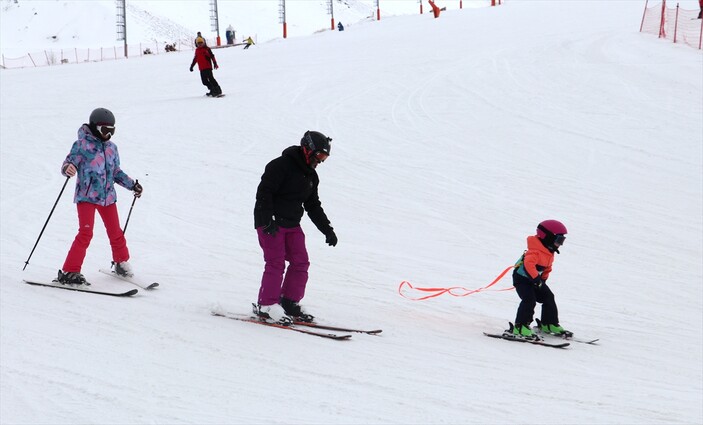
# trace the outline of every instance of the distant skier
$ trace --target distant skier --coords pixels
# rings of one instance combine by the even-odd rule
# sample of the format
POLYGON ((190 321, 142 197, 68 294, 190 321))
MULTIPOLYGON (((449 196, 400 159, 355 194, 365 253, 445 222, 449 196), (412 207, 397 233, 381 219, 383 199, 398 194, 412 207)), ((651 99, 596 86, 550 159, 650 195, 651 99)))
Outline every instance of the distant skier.
POLYGON ((245 41, 245 43, 244 50, 248 49, 250 46, 255 44, 252 38, 249 36, 245 41))
POLYGON ((554 252, 559 253, 559 248, 563 245, 567 231, 566 227, 560 222, 556 220, 541 221, 537 227, 536 235, 527 237, 527 249, 516 263, 513 275, 513 284, 521 301, 517 313, 512 333, 516 336, 528 339, 536 339, 530 326, 533 320, 535 306, 537 302, 542 303, 541 331, 555 334, 563 334, 567 332, 559 324, 558 311, 554 295, 546 283, 552 270, 552 265, 554 258, 554 252))
POLYGON ((193 72, 196 62, 200 71, 202 84, 206 86, 210 91, 205 95, 215 97, 222 95, 222 91, 213 74, 213 64, 215 69, 219 68, 214 54, 210 48, 206 46, 203 38, 199 37, 196 40, 197 46, 193 60, 190 66, 190 72, 193 72))
POLYGON ((438 18, 440 15, 440 11, 441 9, 437 6, 433 0, 428 0, 433 12, 434 18, 438 18))
POLYGON ((120 167, 120 160, 117 146, 110 140, 115 132, 115 118, 112 112, 104 108, 96 108, 90 115, 88 124, 83 124, 78 131, 78 137, 62 165, 61 171, 64 176, 70 177, 77 176, 74 200, 77 206, 79 229, 62 268, 58 273, 58 281, 64 284, 86 284, 86 280, 81 273, 82 264, 93 235, 95 212, 98 212, 105 226, 112 250, 112 259, 115 264, 115 273, 124 276, 132 276, 132 269, 128 261, 130 257, 125 237, 120 225, 116 203, 117 199, 114 183, 134 192, 135 197, 140 197, 143 190, 142 186, 126 174, 120 167))
POLYGON ((337 26, 339 32, 344 31, 344 27, 342 23, 340 22, 342 21, 340 21, 337 26))
POLYGON ((202 39, 204 44, 207 45, 207 43, 203 36, 202 35, 200 31, 198 32, 197 33, 195 40, 194 38, 194 43, 197 48, 198 46, 198 39, 202 39))
POLYGON ((336 246, 338 239, 321 205, 318 195, 319 179, 315 168, 329 157, 332 139, 317 131, 307 131, 299 144, 286 148, 280 156, 267 164, 257 189, 254 213, 254 222, 265 263, 258 299, 257 314, 266 320, 282 323, 290 323, 292 319, 312 322, 313 318, 299 303, 304 296, 308 277, 309 260, 305 242, 305 235, 300 225, 300 221, 305 210, 315 226, 325 235, 327 245, 336 246), (286 261, 290 264, 285 268, 286 261))

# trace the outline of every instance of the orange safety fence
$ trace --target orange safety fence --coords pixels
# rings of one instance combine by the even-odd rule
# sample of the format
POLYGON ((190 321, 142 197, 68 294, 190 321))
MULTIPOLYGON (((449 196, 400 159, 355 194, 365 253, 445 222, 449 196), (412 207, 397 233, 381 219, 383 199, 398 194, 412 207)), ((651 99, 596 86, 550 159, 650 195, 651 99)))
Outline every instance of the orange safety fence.
POLYGON ((49 66, 65 64, 72 64, 118 60, 142 56, 155 55, 179 51, 191 51, 196 48, 192 39, 181 39, 172 43, 155 41, 132 44, 128 44, 126 51, 123 44, 106 47, 88 48, 57 48, 31 52, 19 56, 11 57, 5 54, 2 55, 0 65, 3 69, 49 66))
POLYGON ((441 287, 432 288, 422 287, 414 287, 409 281, 402 281, 398 288, 399 295, 407 299, 414 301, 426 300, 427 299, 437 297, 444 294, 448 294, 457 297, 463 297, 485 291, 506 291, 513 290, 514 286, 498 289, 489 289, 504 277, 515 266, 509 266, 498 275, 492 282, 485 286, 477 289, 470 289, 458 286, 445 288, 441 287), (406 296, 403 292, 404 287, 427 295, 416 297, 412 297, 406 296))
POLYGON ((668 39, 675 43, 682 43, 700 50, 703 46, 703 19, 699 19, 700 10, 682 9, 677 2, 675 7, 668 7, 668 2, 664 0, 660 3, 652 4, 647 0, 646 3, 640 28, 640 32, 652 34, 656 35, 660 38, 668 39))

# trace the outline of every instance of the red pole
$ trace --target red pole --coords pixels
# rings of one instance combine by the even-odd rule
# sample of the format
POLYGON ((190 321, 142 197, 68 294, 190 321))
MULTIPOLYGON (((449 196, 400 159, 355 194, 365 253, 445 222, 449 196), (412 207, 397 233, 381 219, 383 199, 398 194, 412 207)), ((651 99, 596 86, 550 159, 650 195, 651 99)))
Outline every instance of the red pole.
POLYGON ((677 2, 676 10, 675 21, 675 25, 673 42, 676 43, 677 38, 678 20, 679 9, 679 5, 677 2))
POLYGON ((287 38, 287 26, 286 22, 283 22, 283 38, 287 38))
POLYGON ((460 9, 463 9, 463 0, 460 0, 459 7, 460 5, 460 9))
POLYGON ((334 18, 331 18, 331 30, 334 30, 335 29, 334 18))
POLYGON ((420 4, 420 14, 423 14, 423 5, 421 1, 420 4))
POLYGON ((216 39, 216 44, 217 46, 221 46, 221 37, 218 35, 216 39))
POLYGON ((640 32, 642 32, 643 26, 643 24, 645 19, 647 8, 648 0, 646 0, 644 9, 643 14, 643 15, 640 28, 640 32))
POLYGON ((665 24, 666 2, 666 0, 663 0, 662 5, 661 17, 660 22, 659 38, 666 37, 664 26, 665 24))
POLYGON ((496 6, 496 0, 491 0, 491 6, 496 6))
POLYGON ((381 18, 380 11, 380 5, 377 9, 377 20, 381 21, 380 20, 381 18))

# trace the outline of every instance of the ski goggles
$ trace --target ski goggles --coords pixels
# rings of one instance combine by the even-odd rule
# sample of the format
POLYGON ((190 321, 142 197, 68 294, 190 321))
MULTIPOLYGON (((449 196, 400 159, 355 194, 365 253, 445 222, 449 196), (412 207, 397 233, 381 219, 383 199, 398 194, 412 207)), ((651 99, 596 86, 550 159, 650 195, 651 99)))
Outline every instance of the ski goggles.
POLYGON ((565 241, 565 235, 561 234, 556 234, 554 238, 554 242, 553 244, 558 247, 562 246, 565 241))
POLYGON ((317 151, 319 152, 315 152, 313 156, 320 163, 325 161, 329 156, 329 154, 322 151, 317 151))
POLYGON ((114 135, 115 131, 115 127, 113 124, 112 126, 108 125, 97 125, 96 127, 98 131, 102 136, 106 137, 114 135))

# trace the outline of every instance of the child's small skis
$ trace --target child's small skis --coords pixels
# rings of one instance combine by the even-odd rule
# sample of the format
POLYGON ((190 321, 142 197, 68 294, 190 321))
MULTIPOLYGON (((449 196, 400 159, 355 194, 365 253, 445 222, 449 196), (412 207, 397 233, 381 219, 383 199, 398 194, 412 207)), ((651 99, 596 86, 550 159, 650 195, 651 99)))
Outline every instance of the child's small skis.
POLYGON ((151 290, 159 286, 159 283, 155 282, 143 282, 139 280, 134 277, 130 277, 118 275, 114 270, 99 269, 100 272, 132 284, 146 290, 151 290))
POLYGON ((510 328, 502 333, 496 334, 484 332, 484 335, 494 338, 502 339, 510 341, 514 341, 555 348, 567 348, 570 344, 569 342, 555 343, 550 343, 536 336, 531 339, 521 337, 512 333, 513 325, 514 324, 510 323, 510 328))
POLYGON ((537 321, 537 326, 533 327, 534 333, 542 337, 549 338, 558 339, 586 344, 597 345, 596 343, 600 339, 585 339, 574 337, 573 332, 567 331, 563 334, 554 334, 542 331, 541 322, 538 318, 537 321))

